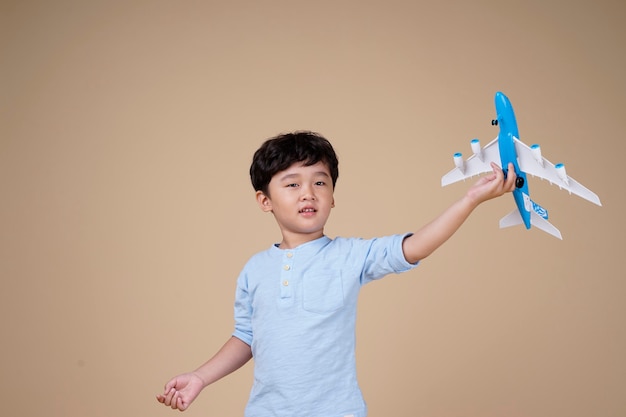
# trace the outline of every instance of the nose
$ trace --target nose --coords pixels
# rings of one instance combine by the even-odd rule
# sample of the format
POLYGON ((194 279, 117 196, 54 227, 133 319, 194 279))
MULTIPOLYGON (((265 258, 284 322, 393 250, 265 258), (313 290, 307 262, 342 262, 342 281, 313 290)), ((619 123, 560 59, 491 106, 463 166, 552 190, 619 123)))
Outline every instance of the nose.
POLYGON ((301 200, 305 201, 310 200, 314 200, 316 199, 313 187, 310 185, 303 185, 301 189, 301 194, 300 196, 301 200))

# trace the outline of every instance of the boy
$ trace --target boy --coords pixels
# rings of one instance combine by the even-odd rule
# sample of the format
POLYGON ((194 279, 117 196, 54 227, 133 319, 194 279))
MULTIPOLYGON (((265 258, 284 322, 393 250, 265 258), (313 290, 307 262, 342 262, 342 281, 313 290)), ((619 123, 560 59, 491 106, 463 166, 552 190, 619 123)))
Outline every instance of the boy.
POLYGON ((509 176, 505 180, 502 170, 493 164, 493 173, 478 180, 462 198, 417 232, 372 239, 340 238, 331 239, 324 234, 324 226, 334 205, 333 194, 338 175, 338 161, 331 144, 319 134, 301 131, 282 135, 267 140, 255 153, 250 170, 251 179, 260 209, 273 214, 282 234, 282 241, 253 256, 244 267, 238 279, 235 306, 235 332, 213 357, 195 371, 177 376, 165 385, 164 393, 156 396, 158 401, 174 409, 184 411, 205 387, 234 371, 255 357, 254 382, 245 414, 249 417, 365 417, 367 409, 356 379, 355 352, 355 325, 357 296, 362 285, 391 273, 400 273, 413 268, 449 238, 479 204, 513 190, 515 179, 513 167, 509 167, 509 176))

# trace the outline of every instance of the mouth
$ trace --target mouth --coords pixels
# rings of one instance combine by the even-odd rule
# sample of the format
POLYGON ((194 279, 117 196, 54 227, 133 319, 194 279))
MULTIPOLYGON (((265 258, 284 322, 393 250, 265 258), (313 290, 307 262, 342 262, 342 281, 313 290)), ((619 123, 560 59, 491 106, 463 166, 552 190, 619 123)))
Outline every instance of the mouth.
POLYGON ((300 214, 309 213, 313 213, 317 212, 317 210, 313 208, 308 207, 300 210, 299 211, 300 214))

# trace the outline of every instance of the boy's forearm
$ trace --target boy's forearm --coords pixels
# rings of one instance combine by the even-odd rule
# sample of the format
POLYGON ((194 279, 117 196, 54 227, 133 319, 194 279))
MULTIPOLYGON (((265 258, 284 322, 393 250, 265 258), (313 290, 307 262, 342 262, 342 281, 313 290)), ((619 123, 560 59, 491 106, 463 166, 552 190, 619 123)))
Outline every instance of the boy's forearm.
POLYGON ((467 196, 465 196, 453 204, 436 218, 408 237, 403 241, 403 250, 406 260, 412 264, 427 257, 452 236, 460 227, 479 204, 467 196))
POLYGON ((403 252, 407 261, 414 263, 428 256, 454 234, 465 221, 476 207, 483 202, 501 196, 507 192, 511 192, 515 187, 516 177, 513 164, 509 163, 508 170, 509 174, 505 180, 503 171, 496 164, 492 162, 493 173, 482 177, 468 191, 463 198, 457 201, 434 220, 419 230, 413 235, 405 239, 403 243, 403 252))
POLYGON ((246 364, 252 357, 251 347, 241 340, 233 336, 222 347, 213 357, 193 372, 202 379, 205 387, 228 375, 246 364))

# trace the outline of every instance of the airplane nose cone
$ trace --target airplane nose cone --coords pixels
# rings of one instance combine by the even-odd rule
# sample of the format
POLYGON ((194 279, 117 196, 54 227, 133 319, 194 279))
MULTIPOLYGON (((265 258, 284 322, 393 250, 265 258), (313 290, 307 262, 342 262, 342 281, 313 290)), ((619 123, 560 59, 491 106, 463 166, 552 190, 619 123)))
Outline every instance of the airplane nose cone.
MULTIPOLYGON (((497 92, 495 95, 495 103, 496 111, 499 117, 497 118, 502 118, 505 114, 512 113, 512 107, 509 100, 507 96, 501 92, 497 92)), ((514 116, 510 118, 512 119, 514 117, 514 116)))
POLYGON ((496 106, 501 105, 506 105, 507 101, 508 103, 508 98, 501 92, 496 92, 495 97, 496 106))

